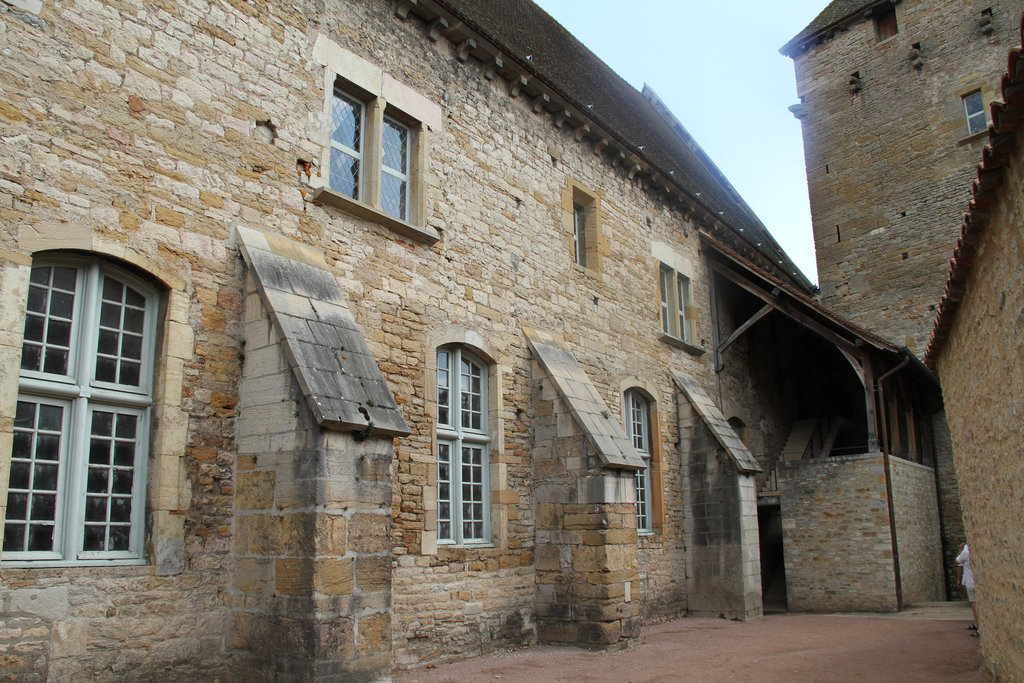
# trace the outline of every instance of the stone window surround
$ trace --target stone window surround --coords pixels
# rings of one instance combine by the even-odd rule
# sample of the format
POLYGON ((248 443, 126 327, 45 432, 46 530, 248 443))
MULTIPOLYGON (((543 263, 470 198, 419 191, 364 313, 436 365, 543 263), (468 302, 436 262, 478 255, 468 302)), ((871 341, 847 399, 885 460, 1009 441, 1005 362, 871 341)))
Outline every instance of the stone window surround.
MULTIPOLYGON (((699 337, 697 333, 699 321, 696 307, 693 303, 694 295, 693 287, 695 268, 691 260, 675 251, 670 244, 660 242, 653 242, 650 254, 657 260, 657 268, 654 279, 655 289, 654 301, 657 307, 658 332, 660 341, 676 348, 680 348, 690 354, 698 356, 703 354, 705 350, 693 342, 699 337), (689 301, 683 306, 683 312, 688 324, 690 335, 688 339, 664 332, 662 320, 661 281, 663 268, 673 271, 673 276, 681 275, 690 282, 689 301)), ((670 315, 678 315, 678 308, 673 309, 670 304, 670 315)), ((674 276, 672 290, 676 290, 676 280, 674 276)), ((669 293, 672 298, 676 297, 674 291, 669 293)))
POLYGON ((463 327, 452 326, 432 334, 427 341, 427 350, 424 371, 424 416, 431 422, 430 461, 427 484, 422 488, 422 508, 424 512, 424 525, 420 546, 422 555, 439 555, 458 554, 476 550, 483 551, 507 547, 509 508, 519 500, 508 488, 508 464, 504 447, 504 421, 510 417, 504 406, 503 378, 510 372, 506 364, 501 362, 501 355, 476 332, 463 327), (489 501, 489 522, 491 543, 458 545, 437 542, 437 473, 436 468, 437 436, 437 369, 436 350, 445 346, 462 346, 488 367, 487 394, 486 400, 488 432, 490 439, 488 450, 489 501))
POLYGON ((572 257, 574 270, 591 275, 600 281, 602 245, 603 240, 602 229, 601 192, 588 188, 572 177, 567 177, 566 184, 561 193, 561 227, 567 243, 566 252, 572 257), (576 207, 583 207, 584 229, 582 263, 576 259, 576 207))
POLYGON ((647 399, 649 408, 650 454, 648 477, 651 496, 648 502, 651 531, 646 532, 638 531, 638 535, 649 539, 660 535, 664 532, 665 522, 664 495, 664 469, 661 413, 656 389, 648 382, 638 377, 634 376, 622 379, 619 384, 618 393, 621 420, 624 426, 628 420, 626 394, 631 390, 639 393, 647 399))
MULTIPOLYGON (((117 560, 75 561, 75 566, 120 566, 145 564, 140 569, 160 575, 178 574, 183 570, 184 520, 191 493, 184 461, 184 445, 187 441, 188 415, 181 404, 185 362, 193 357, 194 332, 189 322, 190 298, 183 279, 174 274, 175 267, 159 265, 120 243, 109 241, 93 233, 89 226, 78 223, 41 223, 19 230, 18 241, 21 253, 0 249, 0 262, 5 262, 0 277, 0 293, 5 301, 18 301, 17 305, 4 306, 3 321, 7 339, 0 343, 5 362, 19 366, 28 287, 33 255, 45 252, 72 251, 84 252, 96 257, 107 257, 145 272, 160 292, 149 438, 146 505, 147 516, 144 560, 117 560)), ((0 501, 6 501, 11 458, 13 415, 18 393, 19 373, 7 373, 0 383, 0 501)), ((31 561, 17 564, 32 569, 55 568, 68 562, 31 561)), ((1 508, 0 523, 6 510, 1 508)))
POLYGON ((322 34, 317 39, 313 49, 314 61, 324 67, 323 81, 324 93, 323 125, 317 135, 321 144, 320 172, 312 198, 315 203, 329 205, 350 214, 380 224, 401 235, 430 245, 440 240, 440 232, 426 224, 426 187, 430 184, 429 159, 430 131, 440 129, 443 120, 441 108, 417 92, 395 79, 383 69, 348 51, 322 34), (354 199, 329 188, 331 112, 335 88, 363 102, 365 109, 365 129, 363 133, 363 158, 360 171, 361 199, 354 199), (399 219, 384 212, 381 206, 380 191, 382 167, 382 136, 385 116, 409 127, 411 139, 408 198, 407 202, 408 220, 399 219))

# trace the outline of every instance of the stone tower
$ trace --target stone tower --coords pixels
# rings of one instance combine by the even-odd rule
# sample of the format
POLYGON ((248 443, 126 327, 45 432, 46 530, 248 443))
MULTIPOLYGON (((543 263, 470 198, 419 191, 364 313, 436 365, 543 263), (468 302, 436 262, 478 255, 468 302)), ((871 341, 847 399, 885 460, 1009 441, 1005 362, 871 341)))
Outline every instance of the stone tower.
POLYGON ((800 102, 791 108, 802 126, 818 271, 823 302, 852 321, 923 355, 970 193, 972 178, 986 138, 990 102, 999 98, 1000 77, 1006 69, 1006 51, 1017 39, 1023 2, 1009 0, 835 0, 780 51, 794 60, 800 102))

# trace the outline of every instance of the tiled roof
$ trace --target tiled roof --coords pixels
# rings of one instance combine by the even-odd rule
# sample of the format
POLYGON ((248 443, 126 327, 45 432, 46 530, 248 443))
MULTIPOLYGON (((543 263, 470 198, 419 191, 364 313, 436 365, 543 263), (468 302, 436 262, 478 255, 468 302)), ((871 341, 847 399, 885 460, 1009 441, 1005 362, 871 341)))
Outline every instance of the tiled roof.
POLYGON ((709 236, 702 236, 702 241, 709 247, 774 287, 778 288, 811 312, 829 324, 832 328, 843 331, 853 338, 860 338, 877 349, 893 353, 901 353, 901 349, 883 338, 846 320, 808 295, 754 264, 720 242, 709 236))
POLYGON ((696 379, 680 373, 673 373, 672 377, 676 385, 684 394, 727 454, 736 470, 741 473, 758 473, 763 471, 755 458, 716 405, 696 379))
POLYGON ((255 281, 259 294, 279 336, 295 377, 302 390, 310 410, 320 425, 334 430, 372 432, 389 436, 409 435, 409 429, 373 356, 350 311, 345 297, 321 254, 283 237, 239 226, 236 232, 241 253, 255 281))
POLYGON ((577 359, 562 341, 549 332, 524 327, 523 331, 534 354, 553 382, 559 395, 566 404, 578 427, 585 436, 604 467, 615 469, 643 469, 645 465, 643 458, 635 449, 632 442, 618 422, 610 417, 610 413, 596 388, 577 359))
POLYGON ((966 283, 973 268, 979 241, 990 220, 990 211, 997 199, 997 191, 1004 181, 1011 154, 1016 148, 1018 130, 1024 127, 1024 17, 1022 17, 1021 36, 1022 47, 1009 51, 1007 73, 1002 77, 1001 89, 1003 102, 993 102, 991 106, 991 124, 988 131, 989 141, 982 154, 982 161, 978 168, 978 176, 973 185, 973 196, 964 219, 960 236, 955 249, 945 290, 925 355, 925 363, 934 370, 937 358, 942 353, 966 290, 966 283))
POLYGON ((626 82, 555 20, 529 0, 435 0, 475 31, 494 43, 526 72, 541 80, 580 110, 614 134, 622 145, 655 168, 726 225, 753 250, 759 252, 798 286, 810 291, 814 288, 705 154, 688 135, 681 135, 655 109, 645 96, 626 82))
POLYGON ((806 27, 780 49, 781 53, 787 56, 794 57, 806 48, 808 44, 823 33, 861 17, 865 11, 879 4, 889 4, 892 0, 834 0, 806 27))

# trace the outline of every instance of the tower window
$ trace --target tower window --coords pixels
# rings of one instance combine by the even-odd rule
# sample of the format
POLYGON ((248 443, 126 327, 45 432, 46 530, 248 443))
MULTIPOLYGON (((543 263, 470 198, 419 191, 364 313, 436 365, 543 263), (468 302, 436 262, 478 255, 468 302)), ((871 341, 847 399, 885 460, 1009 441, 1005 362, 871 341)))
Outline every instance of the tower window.
POLYGON ((987 120, 984 108, 984 100, 980 90, 977 90, 961 97, 962 98, 968 130, 971 135, 984 131, 987 127, 987 120))
POLYGON ((896 15, 895 7, 890 5, 886 8, 877 10, 874 16, 874 23, 876 35, 878 42, 883 41, 896 35, 899 31, 896 15))

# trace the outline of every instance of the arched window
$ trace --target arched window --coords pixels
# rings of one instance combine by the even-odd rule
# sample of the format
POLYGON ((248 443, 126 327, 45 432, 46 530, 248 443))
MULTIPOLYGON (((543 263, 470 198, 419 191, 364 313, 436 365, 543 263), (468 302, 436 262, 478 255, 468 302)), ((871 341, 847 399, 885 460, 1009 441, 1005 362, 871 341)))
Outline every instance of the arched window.
POLYGON ((25 321, 3 544, 4 561, 40 561, 50 563, 87 563, 142 560, 146 478, 157 305, 156 292, 139 279, 101 260, 57 257, 36 260, 31 271, 25 321))
POLYGON ((487 396, 488 392, 488 366, 461 346, 445 346, 437 350, 437 537, 439 542, 458 544, 489 543, 489 445, 487 396))
POLYGON ((732 427, 736 434, 744 443, 744 444, 749 446, 747 439, 748 434, 746 425, 743 420, 735 416, 728 419, 728 424, 732 427))
POLYGON ((651 444, 651 420, 649 399, 637 389, 630 389, 625 393, 626 431, 634 447, 644 459, 645 468, 635 472, 636 495, 636 523, 638 532, 649 533, 653 532, 651 501, 651 483, 650 470, 652 449, 651 444))

